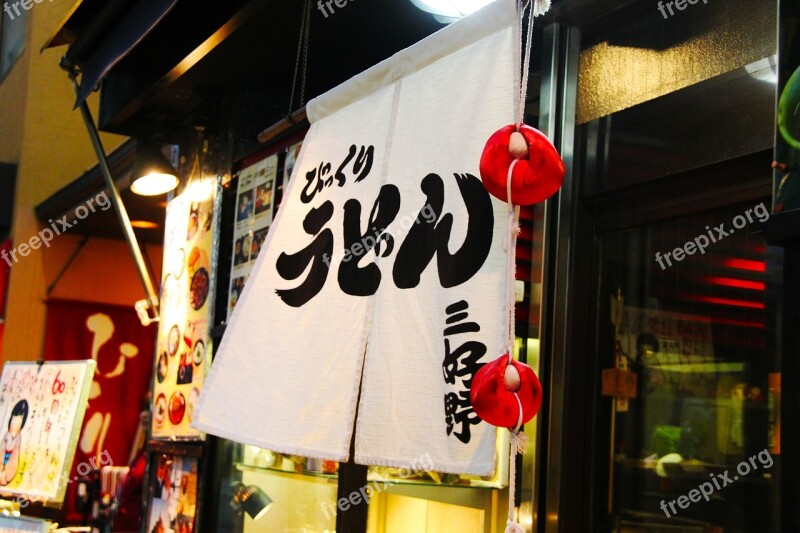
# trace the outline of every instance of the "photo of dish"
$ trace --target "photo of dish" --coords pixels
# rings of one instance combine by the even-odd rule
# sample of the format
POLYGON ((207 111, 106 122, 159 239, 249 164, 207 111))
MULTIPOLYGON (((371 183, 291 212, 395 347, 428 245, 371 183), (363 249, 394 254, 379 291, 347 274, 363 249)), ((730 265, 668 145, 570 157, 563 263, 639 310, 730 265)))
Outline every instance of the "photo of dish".
POLYGON ((198 226, 199 226, 198 217, 196 213, 191 213, 189 219, 187 233, 187 241, 191 241, 197 232, 198 226))
POLYGON ((200 258, 200 251, 198 247, 193 247, 190 252, 188 257, 187 264, 189 270, 190 276, 196 271, 199 266, 200 258))
POLYGON ((175 308, 180 303, 181 295, 178 290, 178 282, 171 273, 167 273, 164 278, 161 286, 160 303, 160 308, 175 308))
POLYGON ((208 269, 210 264, 207 252, 197 247, 193 247, 188 256, 187 263, 187 267, 189 275, 192 276, 196 273, 196 271, 202 268, 208 269))
POLYGON ((236 222, 241 222, 247 220, 252 215, 253 209, 253 190, 240 193, 239 197, 236 222))
POLYGON ((158 359, 157 370, 157 379, 159 383, 162 383, 165 379, 167 375, 169 366, 168 360, 166 352, 162 352, 158 359))
POLYGON ((213 202, 210 200, 200 203, 198 210, 200 227, 205 231, 209 231, 211 228, 213 220, 213 202))
POLYGON ((243 246, 243 253, 249 257, 251 259, 255 259, 255 257, 250 257, 250 252, 252 244, 252 234, 248 234, 244 236, 243 241, 242 248, 243 246))
POLYGON ((198 340, 195 344, 193 354, 193 360, 194 364, 198 366, 202 364, 205 356, 205 346, 203 340, 198 340))
POLYGON ((180 424, 183 419, 186 409, 186 401, 184 396, 181 392, 177 391, 170 397, 169 408, 169 418, 172 424, 176 425, 180 424))
POLYGON ((176 383, 179 385, 187 384, 191 384, 193 380, 193 371, 192 354, 188 352, 184 352, 181 356, 177 374, 177 379, 176 383))
POLYGON ((193 420, 193 410, 199 396, 199 389, 195 386, 189 395, 187 409, 187 415, 190 422, 193 420))
POLYGON ((257 186, 255 196, 255 214, 258 215, 267 211, 271 208, 273 181, 269 180, 267 182, 257 186))
POLYGON ((167 415, 167 404, 165 395, 162 392, 157 398, 155 403, 154 410, 154 420, 155 424, 158 428, 162 427, 166 419, 167 415))
POLYGON ((163 279, 160 289, 160 294, 159 296, 160 300, 160 304, 162 308, 170 295, 170 290, 172 286, 172 281, 173 277, 171 273, 167 273, 163 279))
POLYGON ((185 269, 186 261, 186 253, 184 249, 180 248, 176 254, 173 274, 176 279, 180 279, 185 269))
POLYGON ((174 356, 177 352, 180 340, 180 333, 179 329, 177 325, 173 325, 168 335, 167 344, 167 350, 170 356, 174 356))
POLYGON ((256 260, 260 252, 267 235, 269 227, 267 227, 262 229, 255 232, 253 236, 251 247, 251 260, 256 260))
POLYGON ((249 251, 243 247, 243 242, 246 237, 241 237, 236 239, 234 247, 234 267, 245 263, 249 261, 249 251))
POLYGON ((190 289, 191 305, 194 310, 198 310, 203 307, 208 296, 210 281, 208 271, 204 268, 199 268, 194 274, 191 281, 190 289))

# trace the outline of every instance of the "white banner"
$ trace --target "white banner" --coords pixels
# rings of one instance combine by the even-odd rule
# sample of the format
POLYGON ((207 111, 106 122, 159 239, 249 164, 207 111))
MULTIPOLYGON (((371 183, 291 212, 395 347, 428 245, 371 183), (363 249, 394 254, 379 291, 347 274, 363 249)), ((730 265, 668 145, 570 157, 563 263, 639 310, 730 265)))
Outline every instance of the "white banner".
POLYGON ((480 182, 478 166, 484 143, 495 130, 513 121, 516 13, 513 0, 502 0, 450 26, 308 104, 311 125, 281 207, 223 339, 200 400, 195 426, 210 433, 284 453, 342 461, 348 458, 358 403, 355 459, 358 463, 400 467, 427 452, 437 471, 486 475, 494 470, 495 428, 479 421, 469 405, 469 384, 479 365, 503 354, 508 323, 505 300, 507 276, 507 206, 489 196, 480 182))

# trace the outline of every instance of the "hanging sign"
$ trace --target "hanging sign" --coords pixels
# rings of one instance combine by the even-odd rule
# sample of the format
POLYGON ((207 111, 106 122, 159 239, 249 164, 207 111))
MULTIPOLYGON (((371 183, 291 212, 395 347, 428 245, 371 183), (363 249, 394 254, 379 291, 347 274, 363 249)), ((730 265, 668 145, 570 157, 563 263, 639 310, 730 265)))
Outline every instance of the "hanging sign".
POLYGON ((214 274, 216 270, 213 265, 218 216, 217 178, 206 178, 193 181, 182 194, 173 199, 167 207, 165 227, 164 261, 160 301, 160 318, 157 342, 153 395, 152 436, 157 439, 202 439, 202 433, 191 426, 195 403, 202 388, 212 354, 212 348, 209 332, 214 304, 214 274))
MULTIPOLYGON (((2 440, 3 460, 0 472, 0 494, 6 497, 15 496, 19 499, 59 503, 63 501, 67 486, 75 481, 68 477, 74 456, 96 366, 95 360, 36 364, 36 362, 9 362, 4 365, 0 385, 0 432, 2 440)), ((100 465, 95 462, 90 469, 99 469, 100 465)))
POLYGON ((284 453, 342 461, 348 459, 351 437, 355 428, 355 461, 364 464, 403 467, 427 452, 437 471, 486 475, 494 471, 496 429, 478 419, 470 404, 469 385, 479 366, 503 353, 508 329, 506 303, 508 206, 489 196, 480 180, 479 161, 486 139, 500 126, 513 121, 516 9, 512 0, 501 0, 418 43, 308 104, 310 126, 280 209, 223 338, 218 359, 200 399, 195 427, 211 433, 284 453))

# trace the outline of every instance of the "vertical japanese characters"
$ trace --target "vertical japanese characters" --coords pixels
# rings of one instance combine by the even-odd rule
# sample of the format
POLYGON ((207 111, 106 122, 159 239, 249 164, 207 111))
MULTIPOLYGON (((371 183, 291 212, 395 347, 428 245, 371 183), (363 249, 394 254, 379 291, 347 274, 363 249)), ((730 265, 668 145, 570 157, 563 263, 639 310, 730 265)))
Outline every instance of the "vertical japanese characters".
POLYGON ((481 329, 479 324, 469 320, 469 304, 464 299, 449 305, 446 309, 447 316, 445 329, 443 330, 445 354, 442 364, 444 382, 451 386, 451 392, 447 392, 444 397, 445 420, 447 435, 452 435, 465 444, 471 441, 471 426, 480 423, 480 419, 473 409, 470 399, 470 389, 473 378, 482 365, 478 361, 486 354, 487 348, 483 343, 470 339, 468 335, 478 333, 481 329))

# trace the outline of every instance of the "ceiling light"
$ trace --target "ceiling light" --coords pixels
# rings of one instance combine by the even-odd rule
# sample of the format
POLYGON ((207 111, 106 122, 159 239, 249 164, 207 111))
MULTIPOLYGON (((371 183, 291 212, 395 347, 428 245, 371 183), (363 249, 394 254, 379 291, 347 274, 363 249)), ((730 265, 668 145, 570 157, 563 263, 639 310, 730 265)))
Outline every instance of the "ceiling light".
POLYGON ((443 22, 451 22, 455 20, 468 15, 480 9, 493 2, 495 0, 410 0, 414 5, 420 9, 433 14, 438 19, 443 22))
POLYGON ((153 196, 163 194, 175 189, 179 182, 176 171, 163 154, 156 146, 146 145, 140 149, 135 163, 132 170, 131 183, 131 191, 141 196, 153 196))

